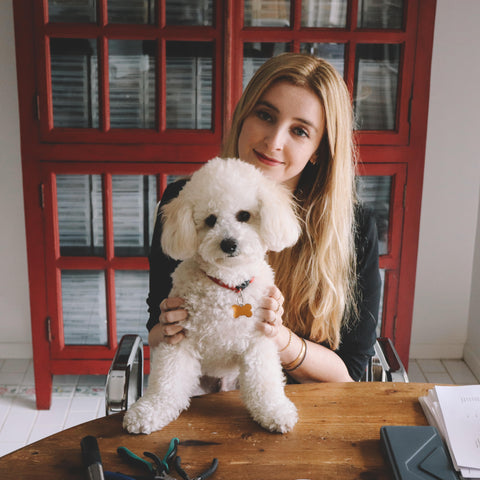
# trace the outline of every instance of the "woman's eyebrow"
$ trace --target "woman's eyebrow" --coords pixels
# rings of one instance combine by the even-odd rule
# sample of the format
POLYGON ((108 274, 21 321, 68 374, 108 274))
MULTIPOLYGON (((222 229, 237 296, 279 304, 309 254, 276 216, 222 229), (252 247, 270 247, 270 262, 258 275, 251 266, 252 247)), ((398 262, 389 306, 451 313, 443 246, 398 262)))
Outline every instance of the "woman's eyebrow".
MULTIPOLYGON (((262 105, 267 107, 271 109, 277 113, 280 113, 280 110, 275 106, 269 102, 265 100, 258 100, 260 101, 256 104, 258 105, 262 105)), ((298 121, 318 131, 318 128, 310 121, 299 117, 295 117, 294 120, 298 121)))

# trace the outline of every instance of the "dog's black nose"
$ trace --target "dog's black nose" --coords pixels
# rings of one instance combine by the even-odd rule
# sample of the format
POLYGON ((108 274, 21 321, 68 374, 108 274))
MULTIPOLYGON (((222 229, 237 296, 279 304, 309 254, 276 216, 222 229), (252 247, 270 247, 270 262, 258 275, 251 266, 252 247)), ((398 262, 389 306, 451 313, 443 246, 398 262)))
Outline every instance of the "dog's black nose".
POLYGON ((227 253, 228 254, 232 254, 236 252, 237 248, 237 241, 231 238, 226 238, 221 241, 220 246, 223 252, 227 253))

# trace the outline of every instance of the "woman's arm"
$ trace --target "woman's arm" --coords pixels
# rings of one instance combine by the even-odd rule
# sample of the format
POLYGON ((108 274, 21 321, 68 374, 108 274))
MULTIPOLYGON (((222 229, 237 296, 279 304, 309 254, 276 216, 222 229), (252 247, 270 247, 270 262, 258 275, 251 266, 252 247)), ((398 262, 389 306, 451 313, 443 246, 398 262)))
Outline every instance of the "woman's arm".
POLYGON ((374 345, 377 337, 376 330, 378 321, 381 287, 381 281, 379 271, 378 237, 374 213, 370 210, 358 205, 356 214, 357 222, 356 247, 357 257, 357 296, 358 318, 345 322, 342 330, 340 347, 336 352, 346 365, 353 380, 360 380, 364 374, 369 360, 374 355, 374 345))
POLYGON ((300 383, 321 382, 343 382, 352 381, 345 364, 337 354, 328 348, 314 342, 302 339, 282 324, 281 317, 283 313, 283 297, 277 287, 272 287, 269 293, 261 306, 260 321, 257 327, 273 340, 277 346, 281 363, 285 366, 301 362, 294 370, 286 372, 293 380, 300 383))
MULTIPOLYGON (((303 362, 292 371, 286 372, 293 380, 301 383, 330 381, 337 382, 361 380, 369 359, 374 353, 373 346, 375 342, 381 284, 378 267, 378 242, 376 226, 373 215, 359 207, 357 214, 357 231, 356 238, 357 264, 358 318, 346 322, 342 330, 341 345, 335 352, 324 346, 310 341, 306 341, 306 352, 303 362)), ((301 360, 303 345, 302 339, 282 325, 283 297, 277 287, 272 287, 262 306, 260 329, 274 340, 279 350, 280 359, 283 365, 294 364, 297 359, 301 360)))
POLYGON ((161 207, 177 196, 185 184, 187 180, 176 182, 168 186, 164 193, 157 213, 149 258, 150 269, 149 274, 149 292, 147 300, 149 315, 147 326, 149 333, 149 346, 155 346, 162 341, 167 341, 175 344, 183 338, 183 328, 180 323, 188 317, 185 310, 181 308, 182 299, 167 298, 172 287, 171 274, 179 263, 164 253, 161 247, 162 223, 162 216, 161 207))

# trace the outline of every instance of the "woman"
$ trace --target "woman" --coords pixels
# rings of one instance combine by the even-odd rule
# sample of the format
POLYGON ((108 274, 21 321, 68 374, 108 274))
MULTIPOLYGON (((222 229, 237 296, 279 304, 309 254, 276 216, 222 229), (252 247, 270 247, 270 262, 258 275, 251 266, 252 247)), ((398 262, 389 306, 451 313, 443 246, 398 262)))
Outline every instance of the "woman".
MULTIPOLYGON (((378 267, 378 244, 375 221, 356 201, 354 182, 354 159, 352 113, 349 93, 343 80, 332 66, 323 60, 308 55, 291 53, 277 56, 267 61, 256 73, 245 90, 234 113, 231 130, 226 140, 222 154, 226 157, 237 157, 260 168, 266 175, 290 189, 304 223, 301 238, 293 248, 269 256, 276 278, 258 313, 258 327, 276 343, 281 361, 291 381, 302 382, 360 380, 373 350, 380 293, 380 281, 378 267)), ((149 333, 149 345, 155 345, 162 341, 174 344, 182 340, 185 334, 183 323, 188 317, 180 298, 167 298, 170 287, 169 276, 176 264, 162 254, 160 247, 161 221, 157 221, 150 256, 149 333)), ((183 184, 177 184, 165 192, 163 203, 177 195, 183 184)))

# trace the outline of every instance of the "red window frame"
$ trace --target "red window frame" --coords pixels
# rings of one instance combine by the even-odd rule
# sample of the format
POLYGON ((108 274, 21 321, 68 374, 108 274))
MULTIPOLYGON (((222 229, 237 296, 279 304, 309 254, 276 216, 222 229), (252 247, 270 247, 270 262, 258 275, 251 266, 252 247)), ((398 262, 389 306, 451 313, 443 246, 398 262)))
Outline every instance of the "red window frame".
POLYGON ((167 144, 184 144, 187 139, 191 144, 204 145, 218 145, 222 139, 223 111, 221 107, 223 103, 223 34, 222 23, 217 20, 222 18, 222 2, 215 2, 214 22, 212 26, 197 26, 187 27, 166 25, 165 2, 158 2, 156 23, 152 25, 120 25, 107 23, 107 1, 99 1, 98 23, 94 24, 68 23, 48 23, 48 0, 41 2, 34 2, 35 40, 38 49, 36 57, 37 64, 39 91, 45 93, 38 98, 39 117, 46 120, 41 123, 41 141, 56 143, 98 143, 121 144, 126 143, 167 144), (77 38, 96 39, 99 62, 99 101, 100 125, 99 129, 54 128, 51 85, 50 38, 77 38), (158 121, 155 129, 111 129, 109 115, 110 109, 108 71, 108 41, 116 39, 137 40, 151 40, 156 42, 157 48, 156 71, 157 115, 158 121), (212 129, 207 130, 166 129, 166 72, 165 65, 167 41, 212 42, 214 47, 214 60, 212 96, 212 129))
POLYGON ((379 262, 379 268, 385 271, 384 296, 381 300, 383 304, 382 316, 379 320, 381 323, 381 334, 392 339, 396 339, 395 330, 397 318, 398 286, 398 280, 400 272, 400 265, 401 241, 403 233, 405 198, 405 194, 407 186, 407 165, 403 163, 378 164, 372 163, 363 163, 358 167, 357 175, 374 176, 387 176, 391 178, 390 206, 388 236, 388 253, 380 255, 379 262))
MULTIPOLYGON (((21 4, 14 2, 14 8, 22 150, 22 158, 35 375, 38 408, 49 408, 53 374, 103 373, 107 371, 116 343, 114 327, 109 326, 109 343, 107 347, 73 347, 55 343, 61 336, 59 317, 59 270, 66 267, 93 268, 112 272, 116 269, 148 269, 145 258, 114 258, 112 243, 107 244, 107 257, 86 259, 61 258, 58 254, 58 235, 55 224, 56 207, 54 203, 53 177, 59 173, 125 173, 165 175, 182 168, 193 169, 219 152, 221 140, 241 91, 243 41, 291 41, 295 52, 299 50, 301 41, 339 42, 347 45, 345 57, 345 78, 352 93, 353 89, 356 44, 362 43, 393 43, 402 45, 403 70, 399 79, 396 131, 358 131, 357 136, 362 163, 358 174, 386 174, 394 176, 391 222, 391 251, 380 259, 380 266, 386 270, 385 283, 387 295, 384 305, 384 334, 393 338, 403 361, 407 365, 411 325, 428 107, 428 91, 436 0, 406 0, 404 29, 379 31, 356 28, 357 0, 349 0, 348 12, 352 20, 345 29, 324 29, 304 28, 299 25, 301 4, 299 0, 292 0, 293 24, 288 28, 244 28, 241 1, 219 0, 215 3, 215 19, 213 27, 175 27, 165 25, 165 11, 161 1, 156 25, 106 25, 106 6, 102 0, 98 24, 48 24, 46 16, 48 1, 26 0, 21 4), (100 107, 107 113, 109 106, 106 56, 109 38, 153 39, 158 45, 157 69, 160 73, 157 88, 162 93, 159 98, 164 106, 165 74, 163 67, 166 40, 213 41, 215 54, 213 122, 211 131, 166 130, 164 112, 156 129, 147 130, 109 130, 108 118, 101 114, 99 130, 53 128, 51 93, 48 86, 50 76, 49 37, 72 38, 97 38, 102 66, 100 73, 100 107), (54 340, 51 344, 45 330, 48 322, 54 340)), ((111 238, 112 228, 111 200, 106 199, 104 204, 106 236, 111 238)), ((107 289, 109 310, 114 311, 112 281, 107 289)))
POLYGON ((51 355, 58 360, 105 360, 110 361, 118 345, 116 331, 115 285, 114 274, 116 270, 149 270, 147 257, 117 257, 114 252, 113 212, 112 197, 112 175, 120 174, 141 175, 157 175, 157 200, 159 201, 166 187, 168 175, 188 175, 198 168, 198 164, 186 163, 172 165, 158 164, 118 164, 114 165, 98 163, 94 164, 66 163, 59 164, 48 162, 43 165, 43 188, 46 242, 46 278, 48 302, 50 306, 51 355), (102 175, 103 197, 105 255, 88 257, 64 256, 60 255, 60 248, 56 194, 56 177, 60 174, 95 174, 102 175), (63 331, 62 313, 61 270, 92 270, 105 272, 106 292, 108 341, 107 345, 65 345, 63 331))
POLYGON ((370 30, 362 28, 357 28, 357 20, 358 4, 355 0, 348 3, 346 28, 314 28, 301 26, 301 1, 291 0, 291 17, 293 21, 290 27, 244 27, 243 2, 235 2, 233 13, 233 50, 237 55, 238 61, 233 65, 232 80, 232 102, 230 108, 233 109, 241 95, 242 83, 243 44, 250 42, 272 42, 291 43, 293 52, 299 52, 301 43, 318 42, 320 38, 322 43, 338 43, 345 44, 345 66, 344 77, 353 98, 356 46, 360 44, 397 44, 401 46, 400 64, 402 68, 399 78, 397 98, 396 129, 392 131, 357 131, 357 140, 360 145, 408 145, 410 128, 409 119, 409 101, 412 89, 417 29, 418 5, 417 1, 405 0, 404 13, 404 28, 399 30, 370 30))

